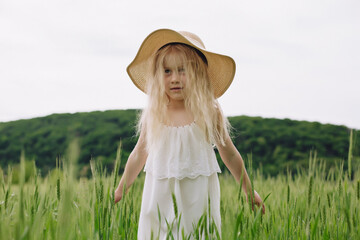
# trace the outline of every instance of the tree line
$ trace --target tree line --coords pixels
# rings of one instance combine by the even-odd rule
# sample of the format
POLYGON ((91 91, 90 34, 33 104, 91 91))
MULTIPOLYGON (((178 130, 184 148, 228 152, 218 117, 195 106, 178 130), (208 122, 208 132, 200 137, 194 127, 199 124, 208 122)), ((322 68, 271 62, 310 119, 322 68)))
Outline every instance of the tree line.
MULTIPOLYGON (((127 159, 137 140, 136 131, 136 124, 139 110, 130 110, 111 110, 111 111, 68 114, 55 114, 44 117, 0 123, 0 166, 5 170, 8 164, 15 165, 19 163, 21 152, 25 153, 26 159, 34 160, 37 168, 41 170, 41 174, 45 175, 55 167, 57 158, 66 158, 66 151, 70 142, 75 138, 79 139, 81 152, 78 160, 79 176, 90 176, 89 159, 100 160, 107 170, 112 170, 118 146, 121 141, 121 164, 120 171, 122 171, 127 159)), ((350 129, 345 126, 326 124, 321 124, 317 122, 297 121, 288 119, 280 119, 243 116, 229 117, 232 128, 231 135, 235 145, 247 163, 251 159, 253 169, 260 169, 266 175, 274 175, 288 171, 296 172, 297 169, 307 167, 310 152, 316 152, 317 156, 326 163, 327 168, 338 165, 343 161, 346 170, 349 147, 349 137, 350 129)), ((353 148, 354 164, 358 164, 360 159, 358 138, 360 131, 356 129, 353 133, 353 148)), ((224 170, 224 166, 217 153, 220 167, 224 170)))

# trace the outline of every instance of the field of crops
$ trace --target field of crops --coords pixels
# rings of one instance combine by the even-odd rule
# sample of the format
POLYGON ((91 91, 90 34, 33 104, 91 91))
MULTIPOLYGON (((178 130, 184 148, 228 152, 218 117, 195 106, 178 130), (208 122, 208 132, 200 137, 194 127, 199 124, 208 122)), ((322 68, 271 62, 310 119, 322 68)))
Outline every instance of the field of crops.
MULTIPOLYGON (((93 161, 91 165, 93 175, 91 179, 77 179, 73 177, 76 170, 76 162, 64 160, 55 173, 46 177, 34 177, 25 183, 25 160, 22 155, 20 167, 20 184, 11 184, 11 168, 6 171, 0 170, 0 239, 136 239, 138 221, 144 175, 141 174, 123 200, 119 204, 113 205, 113 193, 119 181, 119 177, 116 173, 119 166, 119 157, 117 158, 114 171, 110 173, 106 173, 102 170, 101 165, 93 161)), ((316 160, 316 155, 310 155, 309 168, 296 176, 284 175, 276 177, 266 177, 258 171, 252 171, 248 168, 253 180, 253 184, 258 193, 266 200, 266 214, 262 215, 259 210, 252 211, 239 187, 231 175, 224 173, 220 174, 221 192, 221 206, 222 220, 221 239, 360 239, 360 170, 354 171, 352 177, 348 171, 344 172, 340 163, 338 168, 325 171, 325 165, 320 161, 316 160)), ((205 220, 197 224, 198 232, 209 233, 205 229, 210 229, 214 234, 204 235, 204 239, 218 239, 216 232, 208 226, 205 220)), ((76 159, 76 147, 68 159, 76 159)), ((169 239, 173 239, 174 236, 169 235, 169 239)))

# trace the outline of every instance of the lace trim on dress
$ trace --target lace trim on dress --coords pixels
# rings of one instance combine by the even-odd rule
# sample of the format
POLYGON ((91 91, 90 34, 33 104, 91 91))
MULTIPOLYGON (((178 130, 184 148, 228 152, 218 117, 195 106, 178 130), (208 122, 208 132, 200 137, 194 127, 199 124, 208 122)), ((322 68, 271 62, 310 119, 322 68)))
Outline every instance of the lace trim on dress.
POLYGON ((183 128, 192 127, 193 124, 194 126, 196 122, 195 121, 195 120, 187 124, 178 126, 174 126, 168 125, 164 123, 161 124, 166 128, 183 128))
POLYGON ((159 179, 172 178, 182 179, 186 177, 191 178, 195 178, 200 175, 209 176, 216 172, 221 172, 212 145, 207 142, 205 135, 201 129, 194 122, 190 124, 178 127, 166 126, 165 124, 162 130, 162 138, 155 144, 151 146, 147 161, 145 165, 144 171, 151 173, 155 177, 159 179))

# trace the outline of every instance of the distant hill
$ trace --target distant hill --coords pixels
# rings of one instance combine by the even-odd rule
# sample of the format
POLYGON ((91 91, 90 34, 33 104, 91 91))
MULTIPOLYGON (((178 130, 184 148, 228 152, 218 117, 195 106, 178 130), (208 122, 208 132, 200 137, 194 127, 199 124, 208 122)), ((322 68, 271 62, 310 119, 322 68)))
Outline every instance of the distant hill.
MULTIPOLYGON (((122 168, 136 142, 135 128, 138 110, 113 110, 113 111, 66 114, 55 114, 39 118, 0 123, 0 166, 4 169, 9 164, 15 164, 19 162, 21 150, 25 150, 26 158, 35 160, 37 167, 41 169, 43 174, 54 168, 57 156, 65 154, 69 142, 76 136, 80 139, 81 154, 78 163, 80 167, 86 170, 90 159, 100 160, 110 170, 116 155, 116 150, 121 139, 122 143, 122 168)), ((286 119, 280 119, 240 116, 228 118, 234 130, 232 134, 235 145, 246 160, 251 153, 254 168, 261 166, 263 173, 272 175, 285 172, 287 168, 293 171, 298 167, 307 167, 309 155, 311 150, 317 150, 317 156, 325 160, 328 167, 347 159, 348 155, 350 129, 345 126, 339 126, 315 122, 297 121, 286 119)), ((355 139, 354 155, 359 156, 359 144, 356 139, 360 135, 360 131, 354 132, 355 139)), ((82 175, 88 175, 90 170, 82 171, 82 175)), ((223 170, 224 166, 220 159, 219 164, 223 170)))

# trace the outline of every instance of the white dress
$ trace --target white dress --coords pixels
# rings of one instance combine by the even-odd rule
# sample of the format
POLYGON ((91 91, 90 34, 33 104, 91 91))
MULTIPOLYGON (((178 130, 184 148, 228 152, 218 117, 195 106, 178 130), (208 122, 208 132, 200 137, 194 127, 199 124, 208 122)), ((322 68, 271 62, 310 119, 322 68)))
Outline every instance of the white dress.
POLYGON ((207 214, 207 225, 212 222, 221 236, 220 197, 220 188, 217 174, 220 170, 212 145, 208 143, 202 130, 194 123, 181 127, 172 127, 163 125, 162 131, 162 137, 158 143, 152 145, 144 169, 146 173, 141 208, 138 230, 138 240, 157 239, 165 239, 170 231, 174 239, 182 239, 182 234, 189 236, 194 240, 194 230, 203 214, 207 214), (173 195, 176 200, 177 210, 174 209, 173 195))

